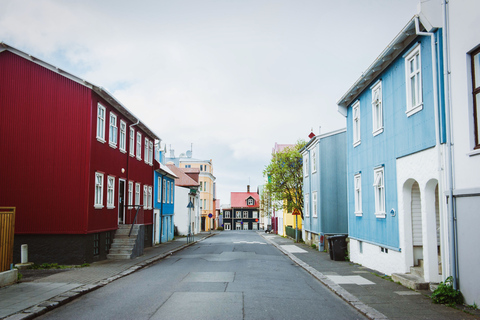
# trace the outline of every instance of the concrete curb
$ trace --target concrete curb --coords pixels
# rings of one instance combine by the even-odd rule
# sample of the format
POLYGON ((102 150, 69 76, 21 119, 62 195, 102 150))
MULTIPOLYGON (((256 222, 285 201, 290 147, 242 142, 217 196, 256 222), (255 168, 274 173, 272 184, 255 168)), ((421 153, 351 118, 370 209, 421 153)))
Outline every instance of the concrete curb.
POLYGON ((186 244, 162 254, 160 254, 151 258, 140 262, 124 271, 123 271, 118 274, 97 282, 98 283, 84 285, 65 292, 40 303, 36 305, 23 310, 17 313, 1 319, 4 320, 26 320, 33 319, 65 304, 87 293, 94 291, 118 279, 122 278, 146 267, 175 253, 217 234, 213 233, 207 235, 200 239, 186 244))
POLYGON ((389 318, 375 309, 367 305, 360 301, 357 297, 353 295, 343 288, 340 285, 336 284, 323 274, 298 258, 294 255, 280 247, 281 246, 267 238, 261 233, 259 233, 265 240, 274 246, 280 251, 287 256, 294 262, 305 270, 313 276, 333 292, 357 310, 368 318, 374 320, 382 320, 389 318))

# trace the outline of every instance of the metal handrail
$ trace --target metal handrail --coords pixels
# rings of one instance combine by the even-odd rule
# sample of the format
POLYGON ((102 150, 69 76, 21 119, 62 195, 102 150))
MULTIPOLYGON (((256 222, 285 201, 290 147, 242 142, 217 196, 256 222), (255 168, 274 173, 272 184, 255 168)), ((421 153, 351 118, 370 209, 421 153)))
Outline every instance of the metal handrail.
POLYGON ((130 237, 132 231, 136 221, 138 213, 139 213, 140 208, 143 208, 143 205, 138 205, 134 206, 131 207, 137 207, 137 211, 136 213, 130 229, 128 237, 130 237))

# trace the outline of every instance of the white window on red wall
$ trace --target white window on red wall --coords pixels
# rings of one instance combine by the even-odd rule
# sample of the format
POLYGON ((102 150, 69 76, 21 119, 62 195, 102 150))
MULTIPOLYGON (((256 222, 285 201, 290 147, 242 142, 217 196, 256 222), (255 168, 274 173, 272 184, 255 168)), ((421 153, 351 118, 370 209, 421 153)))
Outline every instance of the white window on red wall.
POLYGON ((129 137, 130 142, 130 146, 129 147, 130 151, 130 155, 133 156, 135 155, 135 130, 132 128, 130 128, 130 139, 129 137))
POLYGON ((137 145, 136 156, 138 160, 141 160, 142 148, 142 134, 139 132, 137 132, 137 145))
POLYGON ((109 136, 109 145, 115 148, 117 147, 118 139, 118 132, 117 121, 117 117, 114 113, 110 112, 110 117, 109 136))
POLYGON ((152 197, 152 187, 150 186, 148 186, 148 208, 151 209, 153 208, 152 197))
POLYGON ((107 208, 114 208, 114 197, 115 181, 115 177, 109 176, 108 176, 107 181, 107 208))
POLYGON ((135 186, 135 205, 140 205, 140 198, 141 188, 139 183, 136 183, 135 186))
POLYGON ((145 185, 143 187, 143 205, 145 209, 148 209, 148 187, 149 186, 145 185))
POLYGON ((133 201, 133 183, 131 180, 128 184, 128 205, 132 206, 134 204, 133 201))
POLYGON ((151 141, 149 141, 149 164, 152 165, 153 165, 153 157, 154 153, 153 146, 153 142, 151 141))
POLYGON ((126 124, 122 119, 120 122, 120 132, 119 147, 120 151, 125 152, 126 152, 126 124))
POLYGON ((103 173, 97 173, 99 172, 95 173, 95 193, 94 204, 95 208, 103 208, 103 191, 104 181, 104 177, 103 173))
POLYGON ((105 142, 105 117, 106 109, 99 103, 97 107, 97 131, 96 135, 97 139, 101 142, 105 142))
POLYGON ((144 143, 144 162, 148 164, 149 162, 149 157, 150 159, 149 152, 149 142, 148 138, 145 138, 144 143))

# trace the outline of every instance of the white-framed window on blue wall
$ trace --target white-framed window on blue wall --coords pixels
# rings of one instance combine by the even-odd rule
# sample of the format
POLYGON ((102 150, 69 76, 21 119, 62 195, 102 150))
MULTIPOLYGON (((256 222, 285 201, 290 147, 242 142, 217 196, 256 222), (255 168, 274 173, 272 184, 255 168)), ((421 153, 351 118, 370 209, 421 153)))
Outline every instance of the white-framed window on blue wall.
POLYGON ((374 186, 375 209, 375 214, 377 218, 385 218, 385 190, 384 167, 379 167, 374 170, 374 181, 373 188, 374 186))
POLYGON ((304 215, 305 213, 305 217, 309 217, 310 213, 309 213, 310 211, 309 194, 306 194, 305 197, 305 201, 304 205, 305 209, 304 215))
POLYGON ((158 177, 157 182, 157 202, 160 203, 161 203, 162 196, 161 194, 162 186, 161 188, 162 184, 161 185, 162 178, 160 177, 158 177))
POLYGON ((318 216, 317 207, 317 191, 313 191, 315 192, 312 192, 312 215, 313 217, 317 217, 318 216))
POLYGON ((314 149, 313 148, 312 153, 311 165, 312 167, 312 173, 315 173, 317 171, 316 150, 314 149))
POLYGON ((309 169, 308 154, 306 154, 304 160, 304 176, 307 177, 309 173, 309 169))
POLYGON ((374 136, 379 134, 383 132, 383 114, 382 91, 382 82, 378 81, 371 89, 372 93, 372 101, 373 133, 374 136))
POLYGON ((163 197, 162 202, 165 203, 166 203, 166 180, 164 177, 162 185, 163 194, 163 197))
POLYGON ((421 64, 421 57, 420 44, 417 44, 405 57, 405 62, 406 84, 407 104, 406 113, 408 117, 419 111, 423 109, 422 87, 421 64))
POLYGON ((360 127, 360 103, 358 100, 352 107, 352 121, 353 141, 353 145, 354 147, 358 146, 361 142, 360 127))
POLYGON ((362 211, 362 197, 361 178, 361 174, 359 173, 354 176, 354 198, 355 210, 354 212, 356 216, 362 216, 363 212, 362 211))

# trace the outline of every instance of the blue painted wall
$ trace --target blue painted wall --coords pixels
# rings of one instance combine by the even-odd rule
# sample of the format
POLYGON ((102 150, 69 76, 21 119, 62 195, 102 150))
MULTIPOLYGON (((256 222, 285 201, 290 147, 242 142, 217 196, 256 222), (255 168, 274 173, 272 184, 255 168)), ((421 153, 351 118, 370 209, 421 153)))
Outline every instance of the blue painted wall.
POLYGON ((174 214, 175 190, 174 186, 175 184, 175 180, 155 170, 154 175, 154 209, 160 209, 161 218, 161 243, 173 240, 174 236, 174 214), (165 183, 167 192, 170 192, 171 201, 162 203, 161 194, 163 187, 163 183, 165 183))
MULTIPOLYGON (((353 148, 353 134, 352 103, 347 110, 347 150, 348 168, 347 173, 348 189, 349 235, 354 238, 371 242, 394 249, 399 249, 399 236, 398 213, 394 218, 390 213, 391 208, 398 212, 397 198, 396 159, 435 146, 435 124, 432 67, 430 37, 417 37, 417 38, 377 79, 373 80, 372 85, 378 80, 382 80, 382 95, 384 131, 373 137, 371 93, 369 88, 363 91, 355 102, 360 100, 360 116, 361 144, 353 148), (406 98, 405 67, 404 54, 420 42, 423 98, 423 109, 409 117, 406 114, 406 98), (379 166, 384 166, 385 184, 385 208, 387 213, 385 218, 377 218, 375 214, 374 187, 374 169, 379 166), (361 172, 362 190, 362 206, 363 216, 357 217, 354 213, 354 175, 361 172)), ((439 100, 439 106, 443 113, 443 100, 439 100)), ((438 72, 440 79, 443 74, 441 67, 438 72)), ((440 55, 437 66, 442 67, 440 55)), ((439 129, 444 131, 443 121, 439 129)), ((441 33, 437 31, 437 37, 441 38, 441 33)), ((441 41, 436 42, 440 45, 441 50, 441 41)))

